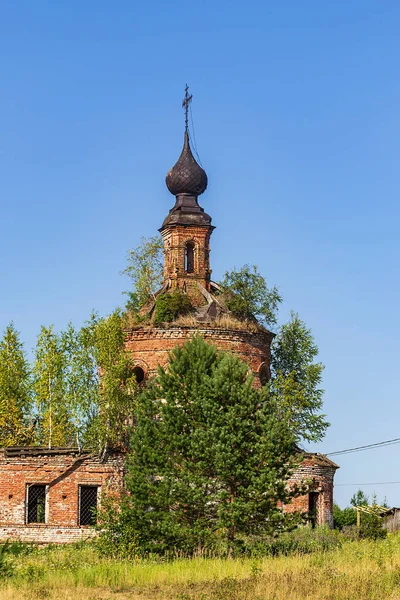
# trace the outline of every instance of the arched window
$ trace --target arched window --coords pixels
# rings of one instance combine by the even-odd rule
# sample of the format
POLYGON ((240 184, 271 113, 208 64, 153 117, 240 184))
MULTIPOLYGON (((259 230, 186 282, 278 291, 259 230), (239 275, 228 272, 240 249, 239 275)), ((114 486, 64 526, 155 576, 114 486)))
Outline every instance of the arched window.
POLYGON ((262 363, 259 368, 259 371, 258 371, 261 384, 264 386, 269 381, 270 377, 270 371, 267 363, 262 363))
POLYGON ((139 366, 135 366, 133 370, 133 374, 135 377, 138 384, 142 383, 144 379, 145 375, 144 370, 139 366))
POLYGON ((193 273, 194 271, 194 242, 190 241, 188 241, 185 246, 185 272, 188 273, 193 273))

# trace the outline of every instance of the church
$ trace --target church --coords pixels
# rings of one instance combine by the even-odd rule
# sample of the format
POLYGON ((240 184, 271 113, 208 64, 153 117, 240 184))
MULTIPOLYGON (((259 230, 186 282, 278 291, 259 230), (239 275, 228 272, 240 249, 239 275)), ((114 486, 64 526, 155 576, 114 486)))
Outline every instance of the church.
MULTIPOLYGON (((155 296, 179 290, 188 296, 194 309, 189 318, 154 326, 151 316, 155 308, 156 298, 142 309, 143 315, 148 317, 148 323, 125 330, 125 345, 132 358, 136 379, 139 385, 154 376, 158 365, 166 366, 170 350, 198 334, 221 350, 230 351, 247 363, 257 386, 265 385, 270 377, 270 352, 274 334, 261 327, 249 327, 231 318, 218 285, 211 280, 210 253, 210 240, 214 228, 211 218, 199 204, 199 197, 206 191, 208 183, 206 172, 196 161, 191 150, 188 123, 188 108, 191 98, 186 88, 186 97, 183 103, 186 114, 183 149, 177 162, 167 175, 165 184, 176 200, 159 230, 163 239, 164 257, 163 286, 155 296)), ((124 486, 125 453, 119 450, 109 451, 104 457, 74 448, 11 447, 0 449, 0 540, 15 540, 38 543, 68 543, 89 538, 95 535, 94 523, 96 510, 107 493, 118 493, 124 486)), ((312 479, 312 491, 293 500, 292 504, 282 507, 285 512, 301 511, 310 515, 312 525, 333 525, 333 482, 337 465, 320 453, 303 453, 303 461, 292 477, 293 482, 312 479)))

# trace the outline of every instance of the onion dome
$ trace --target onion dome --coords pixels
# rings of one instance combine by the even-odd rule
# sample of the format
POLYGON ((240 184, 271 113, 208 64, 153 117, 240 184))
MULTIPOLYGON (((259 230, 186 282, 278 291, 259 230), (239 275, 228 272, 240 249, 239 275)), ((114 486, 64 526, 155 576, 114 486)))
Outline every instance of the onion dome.
POLYGON ((200 195, 206 190, 208 181, 206 173, 199 165, 194 158, 190 147, 188 130, 185 131, 183 150, 177 162, 174 166, 168 173, 166 177, 166 184, 169 191, 176 196, 183 194, 187 194, 196 197, 200 195))

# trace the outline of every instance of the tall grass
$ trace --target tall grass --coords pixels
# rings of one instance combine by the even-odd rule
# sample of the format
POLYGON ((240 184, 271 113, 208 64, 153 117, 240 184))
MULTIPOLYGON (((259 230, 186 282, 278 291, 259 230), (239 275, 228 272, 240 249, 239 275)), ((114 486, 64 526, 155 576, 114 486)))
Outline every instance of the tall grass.
POLYGON ((179 559, 170 562, 134 561, 99 558, 93 545, 82 545, 78 547, 57 547, 40 549, 7 557, 13 574, 0 580, 0 600, 36 600, 40 599, 59 600, 92 600, 96 599, 141 600, 296 600, 300 599, 327 600, 373 600, 400 599, 400 535, 393 535, 382 541, 347 541, 337 548, 313 553, 252 559, 209 559, 205 558, 179 559))

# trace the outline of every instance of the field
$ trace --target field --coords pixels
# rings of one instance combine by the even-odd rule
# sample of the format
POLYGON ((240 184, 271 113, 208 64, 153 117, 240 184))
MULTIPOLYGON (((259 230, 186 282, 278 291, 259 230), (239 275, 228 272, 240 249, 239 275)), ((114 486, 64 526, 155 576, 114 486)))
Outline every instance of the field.
POLYGON ((400 599, 400 534, 395 534, 382 541, 346 541, 340 547, 326 551, 256 559, 179 559, 169 562, 133 561, 99 558, 91 544, 74 547, 54 547, 7 555, 1 566, 0 600, 70 600, 234 600, 305 600, 373 600, 400 599))

